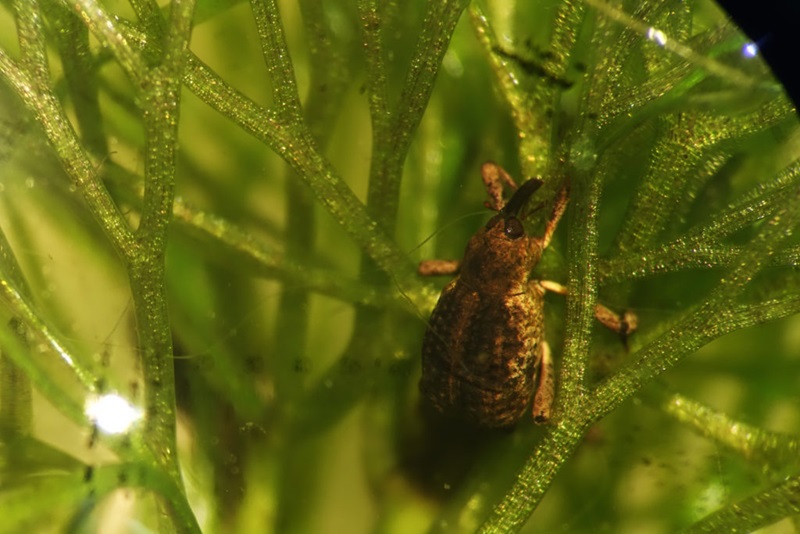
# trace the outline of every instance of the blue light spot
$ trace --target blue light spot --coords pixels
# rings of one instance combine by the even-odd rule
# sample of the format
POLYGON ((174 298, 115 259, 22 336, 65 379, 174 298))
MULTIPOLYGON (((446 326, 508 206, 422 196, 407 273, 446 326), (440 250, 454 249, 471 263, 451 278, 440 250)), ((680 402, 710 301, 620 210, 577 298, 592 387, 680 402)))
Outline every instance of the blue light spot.
POLYGON ((751 58, 755 57, 758 53, 758 47, 756 43, 750 42, 745 44, 742 48, 742 52, 743 56, 747 58, 751 58))

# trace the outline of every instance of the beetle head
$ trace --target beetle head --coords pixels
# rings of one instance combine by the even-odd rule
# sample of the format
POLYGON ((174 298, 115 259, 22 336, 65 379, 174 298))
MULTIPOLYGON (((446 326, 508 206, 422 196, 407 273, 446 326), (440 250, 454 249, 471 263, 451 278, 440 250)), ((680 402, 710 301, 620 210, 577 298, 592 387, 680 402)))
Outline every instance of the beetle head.
POLYGON ((543 185, 540 179, 532 179, 522 184, 501 210, 489 220, 485 227, 477 232, 469 242, 462 266, 462 273, 469 273, 481 279, 504 279, 511 283, 526 281, 529 272, 538 262, 542 254, 541 238, 527 235, 523 222, 524 217, 523 210, 530 198, 543 185))

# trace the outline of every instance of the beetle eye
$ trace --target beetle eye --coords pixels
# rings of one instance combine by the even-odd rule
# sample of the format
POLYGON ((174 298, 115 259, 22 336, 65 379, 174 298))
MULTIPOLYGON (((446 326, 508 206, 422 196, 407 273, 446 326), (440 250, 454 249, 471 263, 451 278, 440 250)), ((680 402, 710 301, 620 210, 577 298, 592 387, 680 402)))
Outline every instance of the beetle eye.
POLYGON ((511 239, 516 239, 524 235, 524 228, 521 222, 518 218, 514 217, 509 217, 505 222, 505 234, 511 239))

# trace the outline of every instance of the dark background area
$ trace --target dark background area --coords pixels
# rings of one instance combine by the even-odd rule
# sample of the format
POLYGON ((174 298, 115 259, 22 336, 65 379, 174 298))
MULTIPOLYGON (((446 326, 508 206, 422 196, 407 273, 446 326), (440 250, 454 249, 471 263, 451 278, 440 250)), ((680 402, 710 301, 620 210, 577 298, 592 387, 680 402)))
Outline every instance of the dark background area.
POLYGON ((797 109, 800 99, 800 74, 798 70, 800 47, 798 40, 800 36, 800 0, 718 0, 720 4, 737 24, 757 45, 762 56, 768 64, 776 77, 781 81, 797 109))

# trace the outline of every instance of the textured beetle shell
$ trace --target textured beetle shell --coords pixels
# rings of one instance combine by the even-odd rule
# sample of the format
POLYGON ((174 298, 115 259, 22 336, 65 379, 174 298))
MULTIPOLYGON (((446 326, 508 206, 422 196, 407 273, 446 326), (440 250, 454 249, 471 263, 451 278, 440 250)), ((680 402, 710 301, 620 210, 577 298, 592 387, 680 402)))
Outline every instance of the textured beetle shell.
POLYGON ((423 398, 439 413, 449 418, 460 419, 479 427, 496 428, 513 426, 530 406, 536 380, 536 372, 541 356, 541 342, 543 334, 543 290, 537 282, 528 282, 528 271, 538 260, 541 252, 536 243, 531 251, 529 238, 524 238, 513 244, 496 229, 481 229, 471 240, 466 252, 461 274, 445 287, 433 312, 423 341, 421 391, 423 398), (502 265, 502 274, 498 277, 497 266, 502 265))

